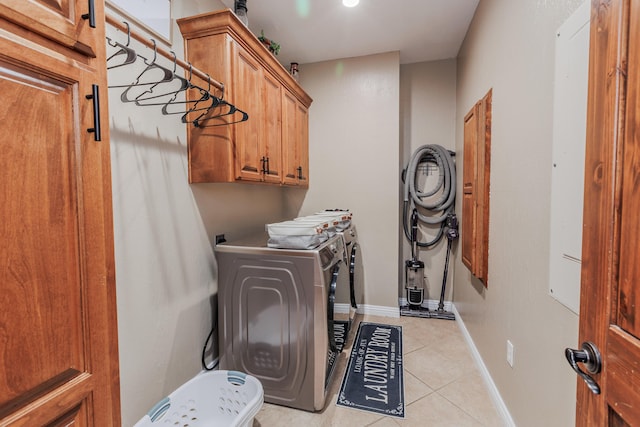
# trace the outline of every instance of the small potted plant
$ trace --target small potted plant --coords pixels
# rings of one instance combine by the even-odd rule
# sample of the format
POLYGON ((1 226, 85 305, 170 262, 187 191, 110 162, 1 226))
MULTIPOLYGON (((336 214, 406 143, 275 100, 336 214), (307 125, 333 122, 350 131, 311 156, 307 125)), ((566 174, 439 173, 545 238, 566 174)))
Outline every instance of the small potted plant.
POLYGON ((267 48, 267 49, 275 55, 278 55, 279 52, 281 47, 278 43, 265 37, 264 32, 265 31, 261 30, 261 34, 258 38, 267 48))

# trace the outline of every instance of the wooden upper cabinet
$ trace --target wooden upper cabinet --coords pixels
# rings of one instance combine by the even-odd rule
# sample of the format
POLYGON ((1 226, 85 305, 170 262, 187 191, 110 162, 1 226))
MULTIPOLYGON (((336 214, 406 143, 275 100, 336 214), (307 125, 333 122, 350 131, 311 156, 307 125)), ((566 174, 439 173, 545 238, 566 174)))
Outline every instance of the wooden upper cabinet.
POLYGON ((463 264, 469 269, 472 274, 482 281, 484 285, 488 286, 488 255, 489 233, 490 169, 491 139, 491 109, 492 91, 489 91, 482 100, 477 102, 464 118, 463 184, 461 247, 461 256, 463 264))
POLYGON ((102 1, 82 0, 4 0, 0 4, 0 15, 9 20, 21 26, 69 48, 79 51, 88 56, 96 57, 96 43, 104 43, 104 40, 95 39, 96 28, 92 28, 89 24, 104 26, 103 8, 95 4, 102 1))
POLYGON ((274 57, 238 19, 229 9, 185 18, 177 20, 185 41, 186 56, 193 65, 225 84, 224 94, 216 93, 249 115, 248 121, 229 125, 205 128, 189 126, 188 132, 189 182, 258 182, 288 185, 308 185, 308 109, 312 100, 274 57))
MULTIPOLYGON (((98 47, 93 58, 26 29, 4 13, 18 2, 4 2, 0 12, 0 91, 4 100, 0 105, 0 145, 3 151, 0 161, 0 282, 2 289, 0 300, 0 426, 115 426, 120 424, 118 361, 109 138, 106 81, 104 18, 98 22, 91 42, 98 47), (103 96, 97 110, 86 96, 93 93, 94 86, 103 96), (100 142, 89 129, 94 128, 96 113, 103 123, 100 142)), ((27 16, 39 16, 44 6, 35 1, 25 2, 21 8, 27 16)), ((103 17, 103 1, 95 1, 96 13, 103 17)))

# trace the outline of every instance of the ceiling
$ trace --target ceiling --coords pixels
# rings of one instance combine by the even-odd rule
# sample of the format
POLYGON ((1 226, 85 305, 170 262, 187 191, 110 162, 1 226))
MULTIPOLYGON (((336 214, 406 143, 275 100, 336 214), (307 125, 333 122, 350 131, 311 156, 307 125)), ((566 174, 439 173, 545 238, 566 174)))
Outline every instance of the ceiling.
MULTIPOLYGON (((265 36, 279 43, 282 49, 277 57, 287 69, 290 62, 308 63, 394 51, 399 51, 401 64, 444 59, 456 57, 474 13, 479 0, 360 0, 360 4, 352 8, 343 7, 342 0, 247 0, 249 27, 258 37, 264 31, 265 36)), ((225 5, 233 10, 234 0, 221 0, 225 5)))

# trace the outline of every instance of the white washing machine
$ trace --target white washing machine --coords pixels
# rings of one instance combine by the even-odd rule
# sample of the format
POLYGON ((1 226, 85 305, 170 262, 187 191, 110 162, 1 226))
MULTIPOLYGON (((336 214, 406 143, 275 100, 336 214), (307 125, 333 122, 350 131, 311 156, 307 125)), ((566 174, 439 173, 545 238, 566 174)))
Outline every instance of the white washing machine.
POLYGON ((267 247, 268 236, 266 234, 239 241, 216 245, 215 250, 218 267, 218 305, 220 368, 245 372, 259 379, 263 385, 265 401, 309 411, 318 411, 324 408, 327 390, 333 376, 337 354, 333 326, 336 285, 343 275, 348 281, 348 269, 345 263, 344 246, 341 235, 335 235, 313 249, 280 249, 267 247))

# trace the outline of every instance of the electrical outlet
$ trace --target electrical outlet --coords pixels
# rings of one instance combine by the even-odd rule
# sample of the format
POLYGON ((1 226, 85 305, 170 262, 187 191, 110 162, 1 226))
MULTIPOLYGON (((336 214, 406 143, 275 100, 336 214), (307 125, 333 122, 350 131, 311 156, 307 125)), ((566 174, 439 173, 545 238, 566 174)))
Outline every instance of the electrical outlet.
POLYGON ((514 364, 514 347, 513 343, 509 340, 507 340, 507 354, 506 359, 507 357, 507 362, 512 368, 514 364))

